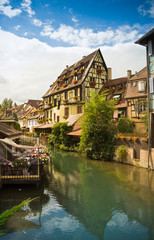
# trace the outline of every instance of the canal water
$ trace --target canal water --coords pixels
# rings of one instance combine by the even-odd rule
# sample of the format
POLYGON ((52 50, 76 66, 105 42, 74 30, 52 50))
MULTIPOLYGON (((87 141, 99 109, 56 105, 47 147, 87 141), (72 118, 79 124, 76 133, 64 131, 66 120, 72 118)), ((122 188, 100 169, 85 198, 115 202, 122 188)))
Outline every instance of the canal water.
POLYGON ((59 240, 63 239, 70 240, 96 240, 100 239, 107 240, 150 240, 154 239, 154 173, 145 169, 137 168, 132 166, 107 162, 93 161, 85 159, 76 153, 70 153, 54 150, 51 154, 51 164, 44 166, 44 174, 42 182, 38 189, 34 186, 5 186, 0 191, 0 210, 1 212, 15 205, 28 198, 39 197, 31 203, 28 207, 24 207, 22 211, 18 212, 9 220, 5 229, 7 234, 0 238, 4 240, 25 240, 29 239, 38 240, 59 240))

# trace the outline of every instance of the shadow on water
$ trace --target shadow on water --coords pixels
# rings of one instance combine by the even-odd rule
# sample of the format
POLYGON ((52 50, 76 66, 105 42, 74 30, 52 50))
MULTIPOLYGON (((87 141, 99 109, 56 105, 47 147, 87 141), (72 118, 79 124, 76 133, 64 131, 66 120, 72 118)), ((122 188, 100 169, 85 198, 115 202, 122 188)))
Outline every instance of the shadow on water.
MULTIPOLYGON (((154 229, 153 231, 154 213, 154 173, 140 168, 114 163, 95 161, 90 161, 82 157, 76 153, 69 153, 61 151, 53 150, 51 154, 51 164, 44 166, 44 177, 41 185, 38 189, 34 186, 27 185, 23 187, 19 186, 7 186, 0 191, 0 211, 10 208, 27 198, 39 197, 38 199, 30 203, 30 207, 16 214, 8 221, 7 230, 8 233, 27 231, 27 237, 32 238, 44 240, 51 239, 103 239, 107 240, 118 239, 132 240, 153 239, 154 229)), ((23 233, 19 239, 26 239, 23 233)), ((9 235, 11 240, 16 239, 9 235)))

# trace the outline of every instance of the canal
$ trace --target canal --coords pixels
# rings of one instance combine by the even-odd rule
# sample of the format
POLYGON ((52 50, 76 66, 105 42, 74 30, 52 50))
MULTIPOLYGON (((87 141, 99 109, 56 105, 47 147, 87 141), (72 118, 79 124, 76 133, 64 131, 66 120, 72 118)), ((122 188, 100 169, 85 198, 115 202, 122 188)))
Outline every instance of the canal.
POLYGON ((27 185, 28 186, 4 186, 0 191, 0 212, 12 207, 27 198, 40 197, 29 204, 29 206, 22 209, 22 211, 18 212, 9 220, 5 229, 7 234, 0 238, 4 240, 25 240, 29 239, 38 240, 59 240, 63 239, 70 240, 76 239, 93 240, 103 239, 104 240, 111 240, 115 239, 122 240, 150 240, 154 239, 154 172, 132 166, 108 162, 92 161, 85 159, 76 153, 70 153, 54 150, 51 152, 51 165, 44 165, 44 174, 42 182, 39 188, 27 185))

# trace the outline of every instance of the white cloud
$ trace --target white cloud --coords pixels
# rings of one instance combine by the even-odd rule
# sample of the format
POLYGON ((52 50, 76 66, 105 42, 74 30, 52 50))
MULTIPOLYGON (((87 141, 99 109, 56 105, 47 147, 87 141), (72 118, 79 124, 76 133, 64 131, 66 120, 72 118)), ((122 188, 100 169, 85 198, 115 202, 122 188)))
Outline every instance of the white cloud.
POLYGON ((72 21, 75 22, 79 22, 77 21, 79 20, 74 17, 72 17, 72 21))
POLYGON ((21 8, 25 11, 28 12, 29 17, 33 17, 31 16, 35 15, 35 11, 32 10, 31 5, 32 4, 31 0, 23 0, 21 4, 21 8))
MULTIPOLYGON (((70 65, 79 60, 85 55, 87 55, 97 49, 86 47, 51 47, 44 43, 43 43, 36 39, 29 39, 18 37, 11 33, 0 30, 0 37, 1 41, 0 48, 0 74, 4 77, 0 79, 3 87, 0 87, 0 102, 6 97, 11 98, 18 103, 24 102, 28 99, 40 99, 47 90, 51 84, 63 70, 67 64, 70 65)), ((126 75, 127 69, 131 69, 133 72, 138 71, 144 67, 146 62, 145 53, 145 48, 131 43, 119 43, 112 46, 102 46, 101 49, 105 61, 108 67, 112 67, 113 71, 113 77, 121 77, 126 75)))
POLYGON ((145 4, 139 6, 138 8, 138 12, 143 16, 149 15, 151 18, 154 18, 154 1, 146 1, 145 4))
POLYGON ((42 26, 43 22, 35 18, 35 19, 32 20, 33 25, 40 27, 42 26))
POLYGON ((26 32, 22 35, 27 36, 28 34, 28 32, 26 32))
POLYGON ((17 25, 13 28, 16 30, 17 30, 22 27, 21 26, 21 25, 17 25))
POLYGON ((0 13, 2 13, 4 15, 9 16, 7 17, 12 18, 18 15, 22 12, 21 10, 16 8, 14 9, 13 10, 11 4, 10 6, 10 1, 8 0, 1 0, 0 3, 0 13))
POLYGON ((148 11, 150 15, 151 18, 154 18, 154 2, 152 2, 150 7, 148 11))
POLYGON ((108 45, 115 44, 121 42, 121 43, 128 42, 132 42, 136 40, 138 36, 138 30, 139 26, 135 25, 131 27, 127 25, 121 26, 118 29, 114 30, 111 28, 106 29, 108 30, 103 31, 99 31, 95 32, 93 29, 87 28, 73 28, 72 26, 68 26, 63 24, 56 30, 48 26, 48 28, 44 27, 42 32, 41 33, 42 36, 49 36, 50 38, 55 40, 62 41, 71 45, 84 47, 97 46, 104 44, 108 45))

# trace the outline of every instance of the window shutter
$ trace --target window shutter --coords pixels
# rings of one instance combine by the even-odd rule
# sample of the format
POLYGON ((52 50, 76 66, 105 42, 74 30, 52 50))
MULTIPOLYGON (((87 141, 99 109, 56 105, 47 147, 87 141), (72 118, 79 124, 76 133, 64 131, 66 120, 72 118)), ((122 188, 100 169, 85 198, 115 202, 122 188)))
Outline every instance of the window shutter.
POLYGON ((135 101, 135 112, 137 115, 138 111, 138 101, 135 101))

